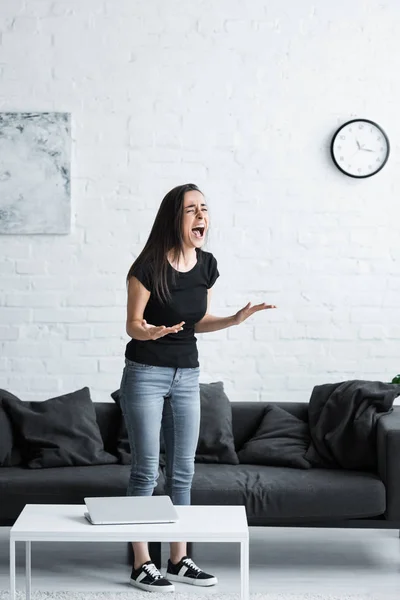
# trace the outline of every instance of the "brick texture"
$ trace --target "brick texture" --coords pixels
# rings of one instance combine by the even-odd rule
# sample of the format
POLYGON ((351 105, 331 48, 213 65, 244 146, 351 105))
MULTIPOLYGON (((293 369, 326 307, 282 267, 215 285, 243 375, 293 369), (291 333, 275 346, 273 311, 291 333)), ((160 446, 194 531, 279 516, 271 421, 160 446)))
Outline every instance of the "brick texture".
POLYGON ((0 3, 0 110, 5 111, 67 111, 72 113, 72 233, 66 236, 0 236, 0 385, 27 399, 44 399, 88 384, 96 401, 106 401, 120 381, 125 343, 125 274, 143 246, 162 196, 179 183, 194 182, 205 192, 210 207, 211 229, 208 247, 218 259, 221 276, 214 289, 213 314, 230 315, 250 301, 276 303, 279 310, 260 313, 238 328, 198 336, 203 381, 223 380, 231 400, 307 400, 314 384, 353 378, 390 380, 400 369, 399 349, 400 337, 399 143, 400 139, 398 61, 400 4, 395 0, 337 0, 333 3, 304 0, 229 0, 188 2, 178 0, 10 0, 0 3), (338 125, 356 116, 373 119, 385 128, 393 145, 390 161, 376 177, 358 181, 344 176, 333 166, 329 154, 330 140, 338 125))

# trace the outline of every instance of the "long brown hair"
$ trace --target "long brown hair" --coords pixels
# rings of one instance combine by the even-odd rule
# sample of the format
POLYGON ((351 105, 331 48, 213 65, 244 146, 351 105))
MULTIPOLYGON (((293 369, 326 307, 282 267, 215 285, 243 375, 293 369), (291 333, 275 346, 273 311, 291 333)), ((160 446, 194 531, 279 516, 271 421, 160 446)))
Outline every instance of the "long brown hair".
POLYGON ((134 274, 135 267, 140 266, 150 270, 153 284, 153 290, 158 299, 163 303, 170 298, 170 291, 168 286, 167 277, 168 264, 167 253, 172 250, 172 259, 177 262, 183 251, 182 224, 185 192, 196 191, 202 193, 195 184, 190 183, 175 187, 165 195, 161 203, 145 246, 130 268, 127 275, 127 283, 134 274))

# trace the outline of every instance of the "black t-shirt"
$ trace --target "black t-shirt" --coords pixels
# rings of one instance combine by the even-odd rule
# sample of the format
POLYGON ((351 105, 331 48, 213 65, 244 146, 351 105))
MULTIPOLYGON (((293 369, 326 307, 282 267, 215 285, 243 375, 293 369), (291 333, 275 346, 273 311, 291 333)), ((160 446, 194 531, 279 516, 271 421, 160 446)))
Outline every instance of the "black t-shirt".
POLYGON ((180 368, 193 368, 199 366, 197 346, 194 328, 196 323, 204 317, 207 309, 207 290, 212 287, 219 275, 216 258, 210 253, 196 248, 197 262, 190 271, 182 273, 175 270, 168 264, 167 280, 171 294, 171 299, 163 304, 157 298, 154 294, 150 269, 139 266, 133 270, 133 274, 151 294, 144 312, 144 318, 148 324, 158 326, 162 325, 172 326, 184 320, 183 330, 176 333, 169 334, 156 340, 141 341, 133 339, 127 344, 125 355, 129 360, 150 365, 180 368), (174 270, 176 275, 176 281, 173 285, 173 274, 174 270))

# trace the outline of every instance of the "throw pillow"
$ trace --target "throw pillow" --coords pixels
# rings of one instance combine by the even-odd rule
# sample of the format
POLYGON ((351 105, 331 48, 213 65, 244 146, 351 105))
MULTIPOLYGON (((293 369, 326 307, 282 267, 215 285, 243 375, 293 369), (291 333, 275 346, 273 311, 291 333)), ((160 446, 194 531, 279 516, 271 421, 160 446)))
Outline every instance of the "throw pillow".
POLYGON ((238 453, 240 463, 255 464, 259 465, 291 467, 307 469, 311 467, 310 463, 305 459, 305 454, 308 448, 310 440, 308 424, 280 407, 271 404, 266 406, 261 423, 251 439, 245 443, 242 449, 238 453))
POLYGON ((11 422, 3 406, 3 398, 9 398, 17 400, 19 399, 8 391, 0 389, 0 467, 8 467, 15 466, 21 463, 21 458, 20 453, 15 446, 13 431, 11 422))
POLYGON ((223 382, 214 382, 208 384, 200 383, 200 390, 201 412, 200 431, 195 460, 197 462, 206 463, 239 464, 239 460, 235 450, 234 440, 232 426, 232 411, 230 402, 224 391, 223 382))
POLYGON ((121 408, 120 401, 120 390, 117 390, 111 394, 111 396, 119 408, 121 412, 121 418, 119 430, 117 438, 117 455, 121 464, 131 464, 131 454, 130 447, 127 430, 121 408))
MULTIPOLYGON (((232 412, 230 402, 224 391, 222 381, 208 384, 200 384, 201 417, 199 438, 195 458, 196 462, 211 463, 238 464, 239 462, 235 449, 232 427, 232 412)), ((123 417, 121 412, 121 423, 117 445, 118 455, 122 464, 129 464, 131 460, 129 441, 123 417)), ((165 449, 161 430, 160 435, 160 464, 165 465, 165 449)), ((117 390, 110 395, 120 408, 120 390, 117 390)))
POLYGON ((89 388, 86 387, 80 390, 41 402, 24 402, 16 398, 3 398, 3 405, 12 423, 17 439, 17 444, 21 451, 23 463, 31 469, 68 466, 85 466, 101 464, 108 464, 117 462, 117 457, 105 452, 101 435, 96 419, 95 409, 90 396, 89 388))

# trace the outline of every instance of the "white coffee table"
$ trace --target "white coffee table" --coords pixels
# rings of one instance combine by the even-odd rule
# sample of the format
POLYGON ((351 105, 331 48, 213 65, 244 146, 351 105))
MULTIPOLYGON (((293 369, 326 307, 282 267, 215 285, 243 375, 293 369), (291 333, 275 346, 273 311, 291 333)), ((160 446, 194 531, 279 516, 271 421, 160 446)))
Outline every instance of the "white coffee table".
POLYGON ((179 516, 178 523, 129 525, 91 525, 84 516, 86 505, 73 505, 27 504, 10 530, 10 600, 15 600, 16 585, 15 546, 16 541, 25 541, 26 579, 26 599, 31 600, 31 542, 37 541, 66 542, 100 542, 157 541, 174 542, 172 541, 231 542, 240 543, 241 585, 241 600, 249 600, 249 536, 246 512, 244 506, 176 506, 179 516))

